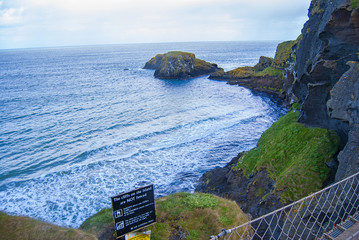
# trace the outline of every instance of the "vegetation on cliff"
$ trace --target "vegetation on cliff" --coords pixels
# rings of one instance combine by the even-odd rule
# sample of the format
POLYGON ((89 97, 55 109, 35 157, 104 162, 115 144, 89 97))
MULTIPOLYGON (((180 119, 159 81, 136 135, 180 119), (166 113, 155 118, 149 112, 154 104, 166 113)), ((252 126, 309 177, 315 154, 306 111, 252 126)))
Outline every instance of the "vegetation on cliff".
POLYGON ((274 60, 272 66, 273 67, 277 69, 281 69, 283 70, 288 67, 289 62, 291 58, 295 58, 295 52, 297 52, 292 50, 297 49, 297 47, 301 41, 303 37, 303 35, 299 35, 297 39, 296 40, 286 41, 278 44, 276 51, 274 60))
POLYGON ((4 213, 0 213, 0 239, 5 240, 16 240, 20 239, 35 240, 54 240, 52 239, 61 240, 93 240, 97 239, 95 236, 88 233, 85 233, 79 230, 72 229, 59 227, 51 224, 35 220, 30 218, 24 217, 19 217, 9 216, 4 213))
MULTIPOLYGON (((248 221, 248 217, 241 210, 235 202, 214 196, 210 194, 204 194, 176 193, 156 200, 157 223, 149 227, 148 230, 151 230, 151 239, 155 240, 168 239, 171 237, 174 239, 206 239, 212 235, 218 234, 222 228, 230 228, 239 225, 248 221)), ((104 209, 84 222, 81 227, 82 230, 87 231, 99 237, 107 232, 114 233, 112 218, 112 209, 104 209)))
POLYGON ((319 128, 311 128, 297 122, 299 115, 299 111, 292 110, 269 128, 261 137, 256 147, 243 156, 238 163, 238 169, 242 169, 244 173, 247 177, 254 172, 264 169, 268 171, 269 177, 275 181, 274 191, 279 194, 282 202, 286 203, 294 201, 306 196, 313 192, 320 190, 323 186, 324 181, 329 177, 330 170, 326 164, 332 161, 334 156, 338 151, 340 144, 340 139, 334 132, 319 128))
POLYGON ((351 3, 351 7, 354 9, 358 7, 359 7, 359 0, 351 0, 350 3, 351 3))
POLYGON ((209 78, 218 79, 224 79, 228 80, 239 79, 244 79, 248 78, 268 76, 273 77, 277 77, 284 78, 285 69, 288 65, 288 62, 290 58, 292 53, 293 48, 299 44, 302 38, 301 34, 296 40, 283 42, 278 45, 276 51, 275 58, 263 57, 265 56, 260 57, 258 64, 253 67, 248 66, 244 67, 240 67, 233 70, 227 72, 221 71, 211 74, 209 78))
POLYGON ((302 39, 302 34, 296 40, 283 42, 278 45, 276 51, 275 58, 261 56, 258 63, 253 67, 250 66, 240 67, 230 71, 225 72, 222 70, 211 74, 210 79, 228 80, 230 84, 237 84, 251 89, 276 95, 285 99, 285 94, 287 90, 285 82, 286 69, 289 65, 291 59, 295 58, 295 50, 302 39))

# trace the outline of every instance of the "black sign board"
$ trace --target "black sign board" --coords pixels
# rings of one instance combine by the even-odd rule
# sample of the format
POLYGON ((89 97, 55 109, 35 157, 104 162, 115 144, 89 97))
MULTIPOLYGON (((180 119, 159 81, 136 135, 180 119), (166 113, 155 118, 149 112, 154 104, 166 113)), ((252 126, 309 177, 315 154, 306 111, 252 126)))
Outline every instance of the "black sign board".
POLYGON ((141 188, 125 193, 119 195, 111 198, 112 206, 113 210, 113 214, 115 225, 115 229, 117 237, 120 237, 128 233, 152 224, 156 222, 156 217, 154 195, 154 185, 150 185, 145 187, 141 188))

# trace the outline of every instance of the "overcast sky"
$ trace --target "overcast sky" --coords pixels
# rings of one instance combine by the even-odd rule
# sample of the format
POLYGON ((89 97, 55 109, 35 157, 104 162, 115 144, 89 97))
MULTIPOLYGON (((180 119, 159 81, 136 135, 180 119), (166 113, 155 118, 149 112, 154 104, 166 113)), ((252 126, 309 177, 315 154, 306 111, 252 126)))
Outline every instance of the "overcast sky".
POLYGON ((59 46, 130 43, 161 42, 212 41, 274 40, 289 40, 294 39, 298 36, 303 25, 307 19, 307 13, 311 0, 0 0, 0 49, 11 48, 59 46))

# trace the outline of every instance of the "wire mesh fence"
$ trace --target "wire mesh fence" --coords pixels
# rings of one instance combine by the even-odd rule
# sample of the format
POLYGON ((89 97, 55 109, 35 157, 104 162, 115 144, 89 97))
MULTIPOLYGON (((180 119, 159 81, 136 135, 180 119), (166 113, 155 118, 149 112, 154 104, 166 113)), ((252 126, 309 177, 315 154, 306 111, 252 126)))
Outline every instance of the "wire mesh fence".
POLYGON ((220 239, 244 239, 264 240, 271 239, 275 240, 290 239, 333 239, 334 231, 334 227, 345 222, 350 217, 355 220, 354 216, 359 216, 358 212, 359 208, 359 172, 320 191, 300 200, 275 211, 239 226, 228 230, 224 230, 216 236, 209 238, 213 240, 220 239))

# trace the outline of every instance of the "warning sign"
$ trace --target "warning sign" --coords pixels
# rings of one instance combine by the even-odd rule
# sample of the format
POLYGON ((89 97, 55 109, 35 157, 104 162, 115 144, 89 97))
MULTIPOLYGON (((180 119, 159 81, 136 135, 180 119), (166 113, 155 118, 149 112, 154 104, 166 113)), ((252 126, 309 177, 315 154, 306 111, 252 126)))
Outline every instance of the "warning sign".
POLYGON ((128 233, 152 224, 156 222, 156 217, 154 195, 154 185, 150 185, 145 187, 141 188, 125 193, 119 195, 111 198, 112 206, 113 210, 113 214, 115 225, 115 229, 117 237, 120 237, 128 233))

